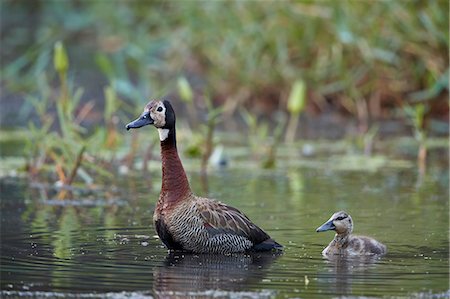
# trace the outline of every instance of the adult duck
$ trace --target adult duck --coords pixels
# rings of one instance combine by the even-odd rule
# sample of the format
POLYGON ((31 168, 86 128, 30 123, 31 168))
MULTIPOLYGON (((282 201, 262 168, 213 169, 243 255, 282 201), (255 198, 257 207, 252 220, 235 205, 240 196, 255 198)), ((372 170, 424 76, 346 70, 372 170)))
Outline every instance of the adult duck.
POLYGON ((226 254, 238 252, 279 250, 283 247, 276 242, 265 232, 253 223, 242 213, 237 209, 212 199, 198 197, 192 193, 187 177, 177 151, 176 140, 175 113, 169 101, 152 100, 147 105, 139 118, 126 125, 126 130, 139 128, 149 125, 156 127, 159 133, 161 148, 162 170, 162 183, 160 195, 156 207, 153 218, 156 230, 160 238, 169 250, 182 250, 197 253, 219 253, 226 254))
POLYGON ((338 255, 349 255, 353 256, 360 255, 381 255, 385 254, 387 250, 385 245, 372 238, 363 236, 356 236, 351 234, 353 230, 353 222, 351 216, 347 213, 343 211, 340 211, 333 214, 329 220, 316 229, 317 232, 321 232, 330 230, 334 230, 336 233, 334 238, 322 252, 323 256, 338 255))

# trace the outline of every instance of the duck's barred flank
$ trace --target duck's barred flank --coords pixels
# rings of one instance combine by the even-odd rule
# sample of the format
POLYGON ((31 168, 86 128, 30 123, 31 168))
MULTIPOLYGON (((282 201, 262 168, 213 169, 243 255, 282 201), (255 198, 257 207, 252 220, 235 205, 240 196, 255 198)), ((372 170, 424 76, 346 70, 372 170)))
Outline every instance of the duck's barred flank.
MULTIPOLYGON (((216 226, 213 222, 220 222, 219 216, 214 216, 218 219, 209 219, 204 217, 215 217, 210 213, 206 211, 205 205, 211 204, 209 199, 194 197, 194 196, 174 207, 172 212, 165 217, 165 221, 172 238, 182 244, 184 250, 201 253, 224 253, 241 252, 249 250, 255 245, 269 239, 269 236, 255 226, 253 229, 258 231, 252 239, 252 232, 246 233, 250 228, 245 226, 249 224, 247 219, 247 224, 242 220, 242 228, 231 227, 232 225, 223 222, 216 226)), ((222 208, 227 206, 214 202, 217 207, 222 206, 222 208)), ((230 218, 231 224, 234 219, 230 218)))
POLYGON ((168 101, 153 100, 147 104, 141 117, 127 125, 127 129, 140 127, 151 124, 158 128, 161 142, 162 174, 162 183, 160 195, 154 214, 154 221, 156 230, 161 240, 169 249, 182 250, 198 253, 219 253, 223 254, 250 251, 258 251, 279 250, 283 248, 266 233, 252 222, 242 213, 236 209, 214 200, 196 196, 192 193, 184 170, 177 151, 176 144, 175 114, 171 105, 168 101))

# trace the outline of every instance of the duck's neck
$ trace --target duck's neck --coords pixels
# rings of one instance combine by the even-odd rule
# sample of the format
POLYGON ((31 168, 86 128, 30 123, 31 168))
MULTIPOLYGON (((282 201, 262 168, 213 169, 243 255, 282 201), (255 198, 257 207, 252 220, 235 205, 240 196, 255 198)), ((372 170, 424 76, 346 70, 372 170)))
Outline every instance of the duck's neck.
POLYGON ((163 132, 160 131, 160 137, 167 133, 167 137, 161 141, 162 174, 162 182, 160 199, 165 204, 172 205, 189 196, 191 192, 188 180, 182 164, 177 151, 176 142, 176 134, 175 129, 171 129, 171 130, 163 132))
POLYGON ((336 234, 334 238, 335 247, 336 245, 339 248, 344 247, 347 243, 349 238, 349 234, 336 234))

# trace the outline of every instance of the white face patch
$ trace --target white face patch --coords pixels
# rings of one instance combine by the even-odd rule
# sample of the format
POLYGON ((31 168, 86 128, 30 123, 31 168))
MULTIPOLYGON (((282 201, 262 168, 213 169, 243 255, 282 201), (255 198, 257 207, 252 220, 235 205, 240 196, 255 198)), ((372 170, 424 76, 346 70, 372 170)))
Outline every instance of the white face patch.
POLYGON ((169 129, 164 129, 158 128, 159 135, 160 139, 160 141, 163 141, 167 139, 169 133, 169 129))
POLYGON ((154 105, 150 110, 149 109, 151 118, 154 120, 154 125, 156 128, 160 128, 165 126, 166 123, 165 116, 166 109, 163 103, 159 101, 156 101, 156 105, 154 105))

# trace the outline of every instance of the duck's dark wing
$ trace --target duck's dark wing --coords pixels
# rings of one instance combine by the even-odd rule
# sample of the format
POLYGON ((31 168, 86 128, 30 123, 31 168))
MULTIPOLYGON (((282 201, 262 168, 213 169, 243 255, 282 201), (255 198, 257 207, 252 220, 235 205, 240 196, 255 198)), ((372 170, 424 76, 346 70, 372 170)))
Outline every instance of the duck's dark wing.
POLYGON ((257 226, 250 221, 250 219, 238 210, 222 203, 211 200, 206 200, 198 202, 198 207, 201 217, 204 221, 204 225, 208 232, 212 235, 227 233, 242 236, 247 238, 255 245, 270 239, 270 236, 257 226))

